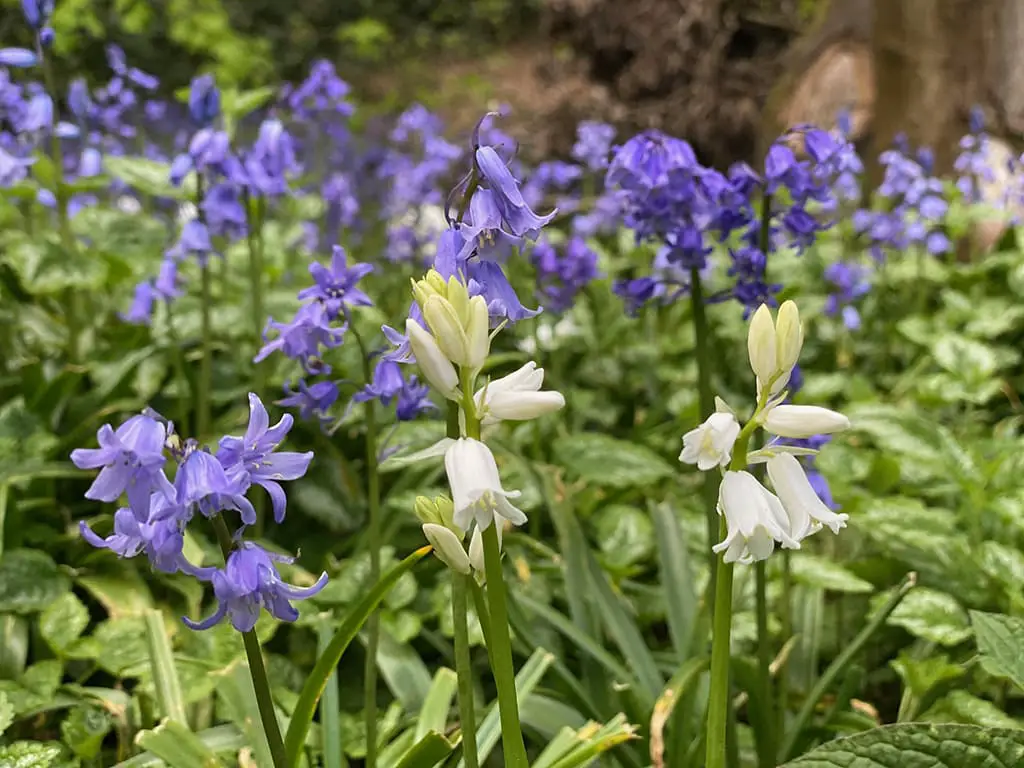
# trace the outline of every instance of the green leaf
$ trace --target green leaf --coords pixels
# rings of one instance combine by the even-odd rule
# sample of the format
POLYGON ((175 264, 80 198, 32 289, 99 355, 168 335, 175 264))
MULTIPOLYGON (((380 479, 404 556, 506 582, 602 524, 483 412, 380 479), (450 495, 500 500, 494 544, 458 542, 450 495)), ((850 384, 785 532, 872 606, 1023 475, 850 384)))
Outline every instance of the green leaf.
POLYGON ((104 167, 110 175, 123 181, 135 189, 150 196, 177 199, 189 199, 194 195, 189 188, 195 185, 191 177, 178 187, 171 184, 169 164, 140 157, 118 156, 104 156, 104 167))
POLYGON ((829 742, 786 764, 786 768, 894 768, 942 766, 946 768, 992 768, 1017 766, 1024 763, 1024 731, 982 728, 977 726, 908 724, 888 726, 829 742))
POLYGON ((899 657, 890 663, 900 677, 905 686, 916 699, 923 699, 933 687, 945 681, 955 679, 963 675, 965 671, 962 666, 951 663, 946 655, 931 656, 917 660, 906 653, 902 653, 899 657))
POLYGON ((430 551, 430 547, 423 547, 407 557, 385 574, 351 610, 325 651, 320 656, 305 683, 294 708, 285 739, 287 754, 292 765, 296 764, 303 747, 317 704, 329 678, 341 657, 368 617, 377 607, 397 581, 430 551))
POLYGON ((42 613, 39 619, 40 633, 55 653, 62 654, 78 639, 88 624, 89 620, 88 609, 74 593, 67 592, 52 602, 42 613))
POLYGON ((442 667, 435 674, 422 706, 416 724, 415 739, 418 743, 427 736, 430 731, 442 733, 446 732, 446 727, 452 703, 457 690, 458 680, 456 673, 451 669, 442 667))
POLYGON ((791 553, 790 561, 793 578, 800 583, 825 590, 844 593, 869 593, 874 591, 873 584, 857 576, 832 560, 809 552, 800 551, 791 553))
POLYGON ((924 722, 959 723, 994 728, 1020 728, 1018 722, 993 703, 962 690, 954 690, 938 701, 917 719, 924 722))
POLYGON ((14 721, 15 712, 13 707, 8 700, 7 695, 0 691, 0 737, 14 721))
POLYGON ((0 560, 0 612, 31 613, 44 609, 70 589, 70 580, 58 567, 52 558, 43 551, 28 549, 17 549, 5 553, 0 560))
POLYGON ((149 669, 149 651, 144 621, 138 617, 108 619, 100 623, 92 635, 80 641, 71 650, 76 656, 79 648, 88 653, 88 657, 93 657, 103 669, 118 677, 139 677, 149 669))
POLYGON ((451 754, 455 748, 455 744, 451 743, 445 736, 436 731, 429 731, 412 746, 402 757, 395 768, 432 768, 451 754))
POLYGON ((687 658, 693 638, 694 626, 698 610, 698 596, 695 589, 692 564, 678 520, 668 504, 652 505, 652 516, 656 533, 660 581, 666 605, 667 620, 678 659, 687 658))
POLYGON ((654 527, 648 515, 636 507, 615 504, 603 507, 593 516, 592 522, 595 527, 595 537, 599 544, 603 560, 611 569, 625 569, 647 560, 654 549, 654 527))
POLYGON ((1018 687, 1024 688, 1024 657, 1021 652, 1024 648, 1024 619, 1003 615, 971 610, 969 615, 984 668, 991 674, 1012 680, 1018 687))
MULTIPOLYGON (((240 730, 232 724, 228 724, 209 728, 195 735, 208 750, 217 753, 237 753, 247 742, 240 730)), ((116 768, 165 768, 166 765, 162 759, 152 752, 144 752, 116 765, 116 768)))
POLYGON ((156 698, 164 717, 182 723, 187 723, 183 697, 168 635, 165 626, 162 613, 158 610, 151 610, 144 616, 151 666, 156 692, 156 698))
MULTIPOLYGON (((951 646, 962 642, 971 636, 971 630, 966 612, 955 598, 945 593, 923 587, 912 590, 888 618, 888 624, 901 627, 917 637, 946 646, 951 646)), ((885 595, 879 595, 880 600, 885 600, 885 595)))
POLYGON ((79 757, 88 760, 93 760, 99 755, 105 735, 111 730, 111 723, 110 716, 103 709, 93 706, 84 706, 72 709, 67 718, 62 721, 60 729, 63 742, 79 757))
POLYGON ((155 606, 148 586, 136 570, 126 570, 116 574, 98 574, 78 578, 77 583, 87 590, 95 599, 103 605, 111 618, 142 616, 148 610, 155 606))
POLYGON ((622 488, 649 486, 674 473, 675 469, 659 455, 642 445, 596 433, 581 433, 556 439, 553 449, 558 461, 572 474, 588 483, 601 487, 622 488))
POLYGON ((60 746, 52 743, 19 741, 6 746, 0 746, 0 764, 5 768, 55 768, 55 762, 61 758, 63 751, 60 746))
MULTIPOLYGON (((274 761, 262 722, 249 668, 247 662, 238 662, 221 674, 221 679, 215 688, 226 708, 228 718, 234 722, 246 737, 246 742, 253 752, 253 756, 257 764, 271 766, 274 761)), ((277 718, 281 728, 280 717, 277 718)))
POLYGON ((167 763, 170 768, 220 768, 221 764, 214 752, 185 725, 172 721, 168 721, 151 730, 141 732, 136 739, 138 746, 152 753, 167 763))

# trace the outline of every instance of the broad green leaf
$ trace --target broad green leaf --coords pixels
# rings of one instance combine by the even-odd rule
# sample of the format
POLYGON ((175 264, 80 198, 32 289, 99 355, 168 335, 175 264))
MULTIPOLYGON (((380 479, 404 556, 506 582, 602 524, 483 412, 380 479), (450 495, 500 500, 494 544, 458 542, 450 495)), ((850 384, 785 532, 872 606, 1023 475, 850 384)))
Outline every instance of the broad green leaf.
POLYGON ((982 570, 990 577, 1009 590, 1016 591, 1024 580, 1024 555, 1016 548, 994 541, 986 541, 981 544, 979 563, 982 570))
POLYGON ((0 614, 0 679, 17 679, 23 672, 27 661, 29 640, 29 624, 26 618, 9 613, 0 614))
POLYGON ((963 690, 954 690, 935 703, 924 713, 918 719, 924 722, 957 723, 995 728, 1020 728, 1020 724, 992 702, 978 697, 963 690))
POLYGON ((99 707, 91 706, 74 707, 67 717, 62 722, 60 727, 62 740, 78 757, 88 760, 93 760, 98 756, 105 736, 111 729, 111 722, 109 714, 99 707))
MULTIPOLYGON (((915 636, 945 646, 951 646, 962 642, 971 636, 971 630, 966 612, 955 598, 943 592, 927 588, 917 588, 910 592, 888 618, 888 624, 903 628, 915 636)), ((879 599, 884 600, 884 596, 880 594, 879 599)))
POLYGON ((139 157, 117 156, 108 155, 104 157, 105 170, 112 176, 121 180, 133 188, 150 196, 177 199, 192 198, 192 192, 188 189, 195 184, 191 179, 176 188, 170 181, 170 164, 139 157))
POLYGON ((138 746, 152 753, 166 762, 169 768, 220 768, 221 764, 215 753, 185 725, 172 721, 168 721, 151 730, 140 732, 136 739, 138 746))
POLYGON ((7 695, 0 691, 0 737, 14 721, 15 712, 13 707, 8 700, 7 695))
MULTIPOLYGON (((208 750, 219 754, 228 753, 233 755, 247 743, 244 736, 234 724, 227 724, 200 731, 196 736, 208 750)), ((151 752, 144 752, 116 765, 116 768, 165 768, 166 763, 155 754, 151 752)))
POLYGON ((80 641, 74 646, 73 651, 84 645, 101 667, 118 677, 138 677, 149 671, 150 657, 144 621, 141 617, 128 617, 108 620, 100 623, 92 635, 80 641))
POLYGON ((830 591, 848 593, 869 593, 875 590, 871 583, 857 576, 842 566, 830 559, 807 552, 800 551, 791 553, 790 562, 793 579, 808 586, 830 591))
POLYGON ((573 475, 593 485, 614 488, 645 487, 673 474, 676 470, 659 455, 639 444, 596 433, 581 433, 560 438, 555 441, 553 448, 557 461, 573 475))
POLYGON ((615 504, 600 508, 591 520, 595 530, 595 538, 599 544, 603 561, 612 569, 623 569, 646 561, 652 552, 654 545, 654 528, 650 518, 646 513, 635 507, 615 504))
POLYGON ((5 746, 0 746, 0 764, 5 768, 55 768, 56 763, 62 756, 63 750, 59 745, 51 743, 21 741, 5 746))
POLYGON ((51 659, 34 663, 25 670, 20 680, 20 684, 25 688, 44 697, 52 697, 59 687, 63 674, 63 664, 59 661, 51 659))
POLYGON ((923 768, 1008 768, 1024 763, 1024 731, 945 724, 939 725, 908 724, 887 726, 829 742, 786 764, 785 768, 908 768, 913 766, 923 768))
POLYGON ((296 763, 303 747, 319 699, 337 663, 368 617, 378 606, 396 582, 430 551, 430 547, 423 547, 407 557, 399 564, 384 574, 379 582, 370 589, 363 599, 353 607, 325 651, 319 657, 303 688, 292 714, 285 739, 287 752, 292 765, 296 763))
POLYGON ((29 549, 16 549, 4 553, 0 561, 0 612, 31 613, 44 609, 70 589, 70 580, 58 567, 52 558, 45 552, 29 549))
POLYGON ((116 574, 97 574, 78 578, 77 583, 87 590, 107 611, 111 618, 140 616, 153 607, 153 600, 148 586, 136 570, 124 569, 116 574))
POLYGON ((55 600, 43 611, 39 619, 40 633, 54 652, 60 654, 67 650, 79 637, 89 623, 88 609, 74 593, 68 592, 55 600))
POLYGON ((935 686, 945 681, 955 679, 963 675, 965 671, 963 666, 951 663, 946 655, 942 654, 919 659, 914 658, 906 653, 902 653, 899 657, 890 663, 902 680, 905 686, 916 699, 920 700, 935 686))
POLYGON ((1010 679, 1020 688, 1024 688, 1024 619, 999 614, 971 611, 970 618, 984 668, 993 675, 1010 679))

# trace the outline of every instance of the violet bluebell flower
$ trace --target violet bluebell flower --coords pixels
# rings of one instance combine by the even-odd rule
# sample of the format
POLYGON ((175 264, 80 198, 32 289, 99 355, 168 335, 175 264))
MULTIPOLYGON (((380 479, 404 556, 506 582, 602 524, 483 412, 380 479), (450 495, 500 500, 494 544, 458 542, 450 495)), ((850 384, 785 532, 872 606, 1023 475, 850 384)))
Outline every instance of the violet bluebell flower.
POLYGON ((336 318, 346 307, 363 306, 371 306, 372 302, 368 295, 356 285, 364 277, 374 271, 374 266, 364 263, 354 263, 348 266, 345 248, 335 245, 332 249, 332 259, 329 267, 316 262, 310 265, 309 271, 314 280, 314 285, 301 290, 298 295, 300 300, 312 299, 321 303, 324 307, 328 318, 336 318))
POLYGON ((159 85, 159 80, 154 76, 133 67, 128 67, 124 51, 119 46, 111 44, 106 47, 107 60, 110 67, 117 75, 146 90, 153 90, 159 85))
POLYGON ((191 516, 193 507, 198 509, 207 518, 225 510, 238 511, 243 525, 254 525, 257 519, 255 509, 245 495, 250 485, 245 474, 229 472, 217 458, 204 450, 196 449, 189 452, 179 466, 175 479, 177 506, 167 507, 155 515, 155 519, 174 516, 187 520, 191 516))
POLYGON ((430 388, 425 384, 420 383, 416 375, 411 375, 405 380, 402 388, 398 393, 396 403, 396 416, 399 421, 414 421, 421 413, 437 409, 429 398, 430 388))
POLYGON ((288 191, 288 178, 300 169, 295 154, 294 140, 279 119, 272 118, 263 121, 260 127, 257 139, 245 160, 244 165, 248 178, 249 187, 257 193, 266 196, 276 196, 284 194, 288 191))
POLYGON ((19 68, 27 68, 35 66, 38 62, 36 54, 30 50, 18 47, 9 47, 5 48, 0 48, 0 66, 19 68))
POLYGON ((578 293, 590 282, 600 276, 597 267, 598 257, 583 238, 574 236, 569 239, 560 250, 544 240, 539 241, 532 251, 531 260, 537 272, 538 286, 538 295, 545 308, 557 313, 563 313, 572 306, 578 293))
POLYGON ((39 30, 47 24, 54 10, 55 0, 22 0, 22 8, 25 19, 29 27, 35 30, 39 30))
POLYGON ((156 296, 169 302, 179 298, 184 294, 180 287, 180 278, 178 274, 176 259, 171 256, 165 256, 161 263, 158 275, 153 284, 156 296))
POLYGON ((649 275, 644 277, 620 280, 616 281, 613 286, 613 292, 625 301, 627 314, 636 315, 641 307, 657 296, 662 289, 658 281, 649 275))
POLYGON ((526 203, 519 188, 519 184, 506 164, 492 146, 478 146, 475 150, 475 165, 480 177, 480 184, 493 192, 493 201, 500 213, 505 228, 511 235, 536 240, 541 228, 554 218, 556 210, 542 216, 536 214, 526 203))
POLYGON ((277 401, 276 404, 285 407, 299 408, 299 419, 308 420, 316 419, 323 423, 330 422, 330 417, 326 414, 338 399, 340 393, 336 383, 328 380, 318 381, 311 385, 307 385, 305 380, 299 380, 297 390, 292 390, 288 381, 284 384, 285 397, 277 401))
POLYGON ((254 629, 261 607, 280 620, 294 622, 299 614, 290 601, 309 598, 323 589, 327 582, 327 572, 322 573, 317 582, 310 587, 302 588, 285 583, 277 571, 276 562, 292 563, 293 558, 271 553, 251 541, 244 541, 229 556, 224 569, 216 570, 210 578, 218 604, 214 613, 203 621, 195 622, 185 618, 184 623, 193 630, 209 629, 227 617, 238 632, 248 632, 254 629))
POLYGON ((825 313, 830 316, 841 315, 845 327, 850 330, 860 329, 861 319, 855 302, 870 290, 870 284, 867 279, 867 270, 860 265, 848 262, 838 262, 828 266, 824 273, 824 277, 831 287, 831 291, 826 300, 825 313))
POLYGON ((247 232, 247 219, 240 193, 240 187, 229 181, 223 181, 210 187, 203 199, 201 207, 211 234, 226 236, 233 239, 241 238, 247 232))
POLYGON ((481 295, 486 299, 492 327, 505 320, 511 323, 534 317, 541 312, 540 308, 532 310, 524 306, 501 266, 495 262, 482 260, 475 260, 468 263, 469 290, 470 296, 481 295))
POLYGON ((2 147, 0 147, 0 187, 7 188, 25 179, 28 174, 28 169, 35 161, 35 157, 17 157, 9 153, 2 147))
MULTIPOLYGON (((383 358, 406 364, 415 362, 415 358, 412 352, 408 337, 400 331, 388 325, 383 325, 382 331, 388 341, 393 347, 391 351, 384 354, 383 358)), ((417 301, 413 301, 410 306, 408 314, 408 319, 414 320, 424 328, 426 324, 417 301)))
POLYGON ((346 82, 337 76, 334 65, 328 60, 318 60, 312 65, 309 77, 296 87, 288 86, 284 94, 288 106, 297 117, 304 120, 315 120, 318 115, 331 114, 348 118, 354 111, 354 106, 346 100, 351 89, 346 82))
POLYGON ((521 188, 523 198, 532 209, 541 205, 549 194, 553 192, 567 193, 575 191, 576 194, 563 194, 557 198, 555 205, 560 213, 565 214, 574 210, 579 206, 578 189, 573 189, 584 173, 580 166, 556 160, 542 162, 531 173, 521 188))
POLYGON ((265 359, 273 352, 280 351, 288 357, 300 361, 308 373, 315 374, 328 372, 329 368, 320 358, 321 348, 334 348, 342 343, 347 326, 331 327, 332 319, 323 302, 313 302, 301 306, 290 323, 280 323, 269 319, 264 332, 265 344, 252 361, 258 363, 265 359), (277 337, 269 341, 271 333, 277 331, 277 337))
POLYGON ((151 416, 139 414, 130 418, 115 430, 107 423, 97 433, 98 448, 89 449, 81 448, 73 450, 69 456, 78 469, 102 469, 84 496, 88 499, 111 503, 127 493, 130 507, 141 522, 149 516, 151 492, 158 491, 173 499, 174 490, 162 471, 166 460, 163 451, 167 434, 165 425, 151 416))
POLYGON ((200 127, 207 127, 213 123, 220 114, 220 92, 216 85, 215 79, 212 74, 203 74, 192 79, 189 92, 188 103, 188 111, 193 122, 200 127))
POLYGON ((954 163, 954 169, 958 175, 956 186, 967 201, 973 203, 981 202, 981 182, 992 183, 995 178, 995 173, 988 160, 989 138, 984 129, 984 116, 979 107, 973 107, 970 117, 970 132, 960 139, 959 145, 961 150, 954 163))
POLYGON ((148 279, 137 284, 133 296, 132 302, 127 312, 119 313, 119 317, 126 322, 137 325, 147 325, 151 322, 154 304, 157 297, 152 284, 148 279))
POLYGON ((570 155, 576 160, 582 163, 590 170, 595 172, 604 170, 608 165, 611 150, 616 131, 614 126, 595 121, 581 121, 577 127, 577 138, 570 155))
POLYGON ((293 425, 295 419, 289 414, 284 414, 276 425, 270 426, 267 410, 257 395, 249 393, 250 417, 244 437, 225 436, 220 440, 216 458, 230 475, 244 477, 247 488, 249 483, 260 486, 270 495, 275 522, 282 523, 286 509, 286 495, 278 482, 298 479, 305 474, 313 457, 313 453, 275 452, 293 425))
POLYGON ((385 406, 390 405, 392 400, 399 394, 405 384, 398 362, 381 357, 374 369, 372 380, 353 396, 352 402, 357 403, 378 400, 385 406))

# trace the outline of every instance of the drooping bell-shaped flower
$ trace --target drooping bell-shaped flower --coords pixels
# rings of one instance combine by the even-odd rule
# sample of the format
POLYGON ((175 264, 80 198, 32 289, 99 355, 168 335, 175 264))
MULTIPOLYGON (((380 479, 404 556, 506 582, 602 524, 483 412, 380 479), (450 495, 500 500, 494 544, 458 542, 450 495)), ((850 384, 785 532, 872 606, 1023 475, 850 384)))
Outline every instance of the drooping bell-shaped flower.
POLYGON ((723 559, 726 563, 735 562, 745 564, 766 559, 774 550, 776 542, 787 548, 799 549, 799 541, 790 534, 790 523, 782 503, 776 496, 763 487, 755 477, 746 471, 726 471, 719 489, 718 512, 725 517, 727 526, 727 537, 711 549, 718 554, 724 552, 723 559))
POLYGON ((220 93, 212 74, 205 74, 193 78, 190 88, 188 101, 189 113, 193 121, 200 127, 205 127, 211 124, 218 116, 220 112, 220 93))
POLYGON ((764 420, 764 428, 769 432, 781 437, 801 439, 817 435, 832 434, 850 428, 850 422, 846 415, 819 406, 782 404, 770 408, 764 420))
POLYGON ((554 218, 556 210, 542 216, 536 214, 525 201, 519 188, 519 184, 506 164, 492 146, 478 146, 475 151, 475 162, 483 184, 493 192, 493 201, 500 213, 506 231, 515 236, 535 240, 541 228, 547 224, 554 218))
POLYGON ((695 464, 699 470, 706 471, 718 466, 725 467, 729 464, 735 442, 740 432, 740 426, 733 414, 729 412, 715 412, 704 422, 683 436, 683 448, 679 458, 682 463, 695 464))
POLYGON ((829 528, 835 533, 845 526, 849 515, 836 513, 829 509, 816 492, 799 461, 792 454, 780 453, 768 460, 766 465, 769 477, 790 521, 790 535, 798 541, 825 526, 829 528))
POLYGON ((530 361, 517 370, 503 377, 491 381, 476 393, 475 398, 478 413, 482 424, 491 424, 506 420, 520 421, 533 419, 559 410, 565 406, 564 396, 556 391, 540 391, 544 377, 544 368, 538 368, 535 362, 530 361))
POLYGON ((474 519, 480 529, 484 530, 494 522, 497 516, 508 520, 514 525, 523 525, 527 520, 526 515, 508 501, 521 495, 519 491, 505 491, 502 486, 496 462, 489 448, 479 440, 468 438, 459 438, 451 443, 445 454, 445 466, 452 493, 455 525, 465 530, 474 519))
POLYGON ((327 582, 327 573, 322 573, 316 583, 308 587, 297 587, 283 581, 278 573, 275 562, 292 563, 293 558, 269 552, 253 542, 245 541, 229 555, 225 568, 214 572, 210 578, 218 604, 216 611, 209 617, 199 622, 183 619, 187 626, 195 630, 209 629, 227 617, 236 630, 243 632, 251 631, 255 625, 262 605, 273 617, 293 623, 300 615, 290 601, 309 598, 321 591, 327 582))

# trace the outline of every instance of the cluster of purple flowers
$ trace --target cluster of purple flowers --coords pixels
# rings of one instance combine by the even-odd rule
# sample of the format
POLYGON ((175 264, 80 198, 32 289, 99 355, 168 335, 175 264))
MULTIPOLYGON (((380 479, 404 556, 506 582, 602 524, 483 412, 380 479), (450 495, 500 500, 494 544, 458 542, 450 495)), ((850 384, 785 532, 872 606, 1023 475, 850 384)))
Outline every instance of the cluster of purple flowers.
POLYGON ((861 315, 855 303, 870 291, 871 285, 869 281, 867 268, 854 262, 836 262, 825 268, 824 277, 830 291, 825 303, 825 313, 830 316, 841 316, 843 323, 848 330, 858 330, 861 326, 861 315))
POLYGON ((98 448, 75 449, 70 456, 77 468, 101 470, 84 496, 93 501, 112 503, 126 497, 127 505, 116 510, 112 534, 104 538, 97 535, 84 521, 79 524, 82 536, 95 547, 109 549, 122 558, 145 554, 155 569, 165 573, 182 572, 212 583, 219 606, 209 618, 197 623, 185 620, 192 629, 207 629, 228 616, 234 627, 243 633, 252 629, 262 607, 279 619, 293 622, 298 615, 290 601, 315 595, 326 584, 326 573, 310 588, 297 588, 282 581, 273 562, 287 559, 270 553, 251 541, 240 541, 246 527, 256 522, 256 512, 246 494, 257 485, 269 495, 275 521, 281 523, 285 516, 287 500, 281 481, 295 480, 305 475, 314 454, 277 451, 294 423, 290 414, 271 427, 267 411, 257 395, 249 394, 250 416, 245 435, 221 437, 215 454, 201 447, 193 439, 182 440, 172 425, 150 410, 132 417, 115 429, 106 424, 97 432, 98 448), (189 563, 183 552, 185 528, 197 513, 208 518, 234 511, 239 516, 234 548, 223 569, 189 563), (172 481, 166 474, 169 456, 176 467, 172 481))
POLYGON ((571 307, 578 293, 590 282, 599 277, 597 254, 588 246, 586 240, 578 236, 571 236, 560 249, 546 240, 539 241, 531 252, 531 260, 536 270, 538 279, 538 297, 545 308, 557 314, 563 313, 571 307))

